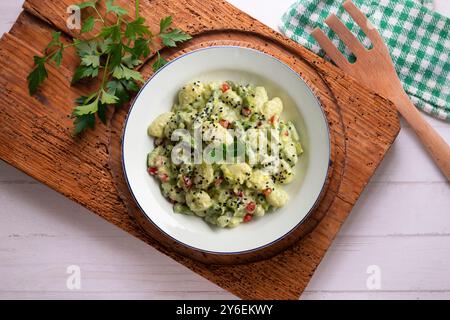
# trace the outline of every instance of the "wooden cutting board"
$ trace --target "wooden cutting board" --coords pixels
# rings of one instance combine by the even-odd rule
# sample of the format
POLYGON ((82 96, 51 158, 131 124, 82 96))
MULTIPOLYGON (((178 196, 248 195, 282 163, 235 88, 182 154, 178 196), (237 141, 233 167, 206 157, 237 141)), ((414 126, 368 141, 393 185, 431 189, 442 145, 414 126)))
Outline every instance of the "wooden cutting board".
MULTIPOLYGON (((337 68, 225 2, 209 0, 153 0, 141 1, 141 13, 156 32, 161 17, 171 14, 177 26, 194 36, 193 40, 177 49, 163 50, 163 55, 171 58, 200 47, 229 44, 255 48, 273 55, 288 64, 303 77, 317 95, 326 113, 331 131, 333 163, 327 189, 317 210, 303 227, 301 240, 269 260, 238 265, 208 265, 186 257, 162 245, 156 234, 148 235, 140 226, 140 215, 124 186, 120 165, 120 135, 127 108, 122 109, 113 116, 108 126, 98 125, 96 130, 88 132, 83 138, 71 138, 72 120, 68 118, 75 98, 90 90, 84 86, 70 87, 71 76, 78 62, 74 52, 69 50, 60 69, 49 68, 50 78, 35 97, 29 97, 25 80, 33 65, 32 56, 40 52, 50 40, 52 30, 62 30, 67 41, 77 32, 66 29, 67 8, 74 0, 27 0, 22 13, 9 33, 4 35, 0 43, 0 94, 2 101, 0 108, 0 158, 89 209, 100 216, 146 242, 204 277, 244 299, 297 299, 303 291, 350 211, 394 140, 400 128, 395 108, 390 102, 361 86, 337 68)), ((151 75, 150 61, 141 69, 145 76, 151 75)), ((117 0, 132 12, 133 2, 117 0)))

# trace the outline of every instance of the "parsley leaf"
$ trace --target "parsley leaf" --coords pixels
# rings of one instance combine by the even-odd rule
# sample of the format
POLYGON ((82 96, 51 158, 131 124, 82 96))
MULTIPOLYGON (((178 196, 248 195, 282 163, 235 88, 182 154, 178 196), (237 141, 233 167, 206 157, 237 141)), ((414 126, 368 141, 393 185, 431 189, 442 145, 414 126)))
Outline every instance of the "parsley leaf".
POLYGON ((74 126, 73 135, 78 135, 84 131, 88 128, 94 128, 95 124, 95 115, 93 114, 87 114, 89 115, 77 116, 74 122, 74 126))
POLYGON ((144 26, 145 20, 143 17, 140 17, 135 20, 131 22, 128 23, 125 30, 125 37, 130 39, 131 40, 136 40, 138 36, 140 36, 151 35, 151 31, 149 29, 145 24, 144 26))
POLYGON ((98 49, 97 51, 98 45, 99 44, 95 41, 77 41, 75 44, 75 46, 77 50, 77 52, 80 57, 83 57, 87 55, 97 55, 98 53, 98 49))
POLYGON ((160 25, 160 33, 164 33, 170 26, 172 23, 172 16, 168 16, 162 19, 161 18, 160 25))
POLYGON ((106 105, 101 102, 100 101, 97 113, 97 115, 100 120, 103 124, 106 124, 107 122, 106 115, 107 105, 106 105))
POLYGON ((122 83, 129 92, 135 92, 139 91, 140 87, 134 81, 130 80, 121 80, 122 83))
POLYGON ((113 42, 111 38, 107 38, 103 40, 99 40, 98 45, 98 49, 99 49, 101 54, 106 54, 109 50, 113 42))
POLYGON ((114 43, 109 46, 106 53, 110 54, 110 60, 109 69, 113 69, 120 65, 122 61, 123 44, 121 43, 114 43))
POLYGON ((47 46, 46 49, 47 50, 51 49, 53 47, 60 47, 62 44, 60 40, 61 32, 57 32, 53 31, 52 34, 52 39, 47 46))
POLYGON ((62 45, 54 54, 51 59, 56 65, 58 68, 61 65, 63 56, 64 48, 62 45))
POLYGON ((126 65, 127 67, 131 69, 136 67, 142 64, 142 61, 137 59, 133 56, 128 54, 122 58, 122 63, 126 65))
POLYGON ((108 38, 109 37, 115 42, 119 42, 121 39, 121 31, 120 26, 116 25, 112 25, 114 26, 104 27, 102 28, 99 36, 104 38, 108 38))
POLYGON ((114 0, 106 0, 106 12, 108 13, 112 12, 119 16, 125 15, 129 12, 125 9, 119 6, 113 6, 114 0))
POLYGON ((82 26, 81 31, 82 34, 85 33, 91 32, 94 28, 96 20, 94 16, 89 16, 84 22, 82 26))
POLYGON ((192 37, 181 30, 179 29, 175 29, 167 33, 163 33, 159 35, 165 45, 169 47, 176 47, 177 43, 179 42, 183 42, 191 39, 192 37))
POLYGON ((45 66, 46 59, 43 57, 35 56, 34 59, 35 64, 35 68, 33 70, 29 75, 27 79, 28 80, 28 84, 29 90, 30 95, 34 95, 37 91, 38 87, 48 78, 48 74, 46 69, 45 66))
MULTIPOLYGON (((130 97, 130 95, 128 92, 127 88, 124 86, 123 81, 119 80, 111 80, 111 81, 107 83, 108 93, 117 97, 118 99, 117 105, 120 106, 124 105, 125 103, 129 101, 130 97)), ((133 83, 135 82, 130 81, 133 83)))
POLYGON ((100 102, 106 105, 110 104, 114 104, 118 102, 120 100, 114 95, 109 93, 104 90, 102 90, 101 98, 100 102))
POLYGON ((81 79, 90 77, 93 78, 97 77, 99 72, 99 69, 88 66, 81 65, 75 70, 71 83, 72 85, 80 81, 81 79))
POLYGON ((116 106, 121 107, 126 103, 130 101, 131 95, 133 92, 137 92, 139 89, 139 87, 134 80, 126 80, 122 79, 122 80, 113 79, 107 83, 108 93, 117 97, 118 99, 116 106))
POLYGON ((149 46, 150 42, 150 41, 144 38, 139 38, 135 40, 134 45, 134 46, 131 51, 134 57, 138 57, 142 56, 145 58, 146 58, 151 54, 149 46))
POLYGON ((161 57, 160 53, 158 52, 156 61, 155 62, 152 66, 153 71, 155 72, 162 68, 164 66, 168 63, 165 59, 161 57))
POLYGON ((93 102, 83 105, 78 106, 74 108, 73 114, 76 116, 81 116, 90 114, 94 114, 98 111, 99 97, 97 97, 93 102))
POLYGON ((82 56, 81 64, 85 66, 91 66, 94 68, 98 68, 100 65, 100 56, 96 55, 87 55, 83 57, 82 56))
POLYGON ((95 97, 93 96, 88 97, 86 96, 81 96, 76 99, 75 98, 75 103, 78 105, 83 105, 87 103, 93 99, 95 97))
MULTIPOLYGON (((154 35, 146 24, 146 20, 139 15, 139 1, 136 0, 136 13, 135 18, 127 17, 128 11, 119 5, 115 5, 115 0, 85 0, 77 5, 80 10, 92 8, 92 10, 84 12, 87 16, 83 18, 80 34, 90 33, 94 30, 98 22, 102 21, 102 29, 90 40, 74 39, 72 44, 66 44, 62 40, 62 32, 53 32, 52 37, 47 46, 43 51, 43 56, 34 56, 34 66, 27 78, 30 95, 36 93, 39 87, 49 76, 45 65, 50 62, 58 66, 62 65, 64 52, 67 47, 75 46, 80 62, 73 75, 72 85, 85 78, 97 78, 101 74, 101 84, 95 92, 77 99, 72 115, 74 119, 74 135, 79 134, 89 128, 95 128, 96 115, 103 123, 107 123, 107 107, 112 106, 119 107, 129 102, 133 94, 140 89, 140 85, 144 80, 140 72, 135 69, 142 64, 142 58, 148 58, 152 52, 151 46, 155 38, 159 37, 166 46, 173 47, 178 43, 192 38, 180 29, 170 29, 173 21, 172 17, 168 16, 160 20, 160 34, 154 35), (116 18, 109 16, 106 20, 104 15, 99 12, 97 4, 106 10, 106 14, 114 14, 116 18)), ((152 66, 155 71, 164 66, 167 62, 157 51, 157 58, 152 66)))
POLYGON ((113 72, 113 77, 117 79, 135 80, 136 81, 140 82, 144 82, 144 80, 141 74, 137 71, 131 69, 121 64, 121 65, 116 67, 113 72))
POLYGON ((81 65, 76 69, 72 79, 72 84, 74 84, 80 80, 89 77, 93 78, 97 77, 99 73, 100 61, 100 56, 101 54, 98 50, 98 43, 94 41, 79 41, 75 43, 77 52, 81 59, 81 65))

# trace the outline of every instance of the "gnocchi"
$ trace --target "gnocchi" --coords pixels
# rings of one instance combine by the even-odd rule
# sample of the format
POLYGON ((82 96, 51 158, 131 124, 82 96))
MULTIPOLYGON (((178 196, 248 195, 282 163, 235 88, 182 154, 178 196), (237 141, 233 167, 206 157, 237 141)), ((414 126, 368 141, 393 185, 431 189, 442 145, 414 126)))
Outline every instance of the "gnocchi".
POLYGON ((158 138, 162 138, 164 135, 164 130, 167 125, 172 117, 174 116, 174 112, 167 112, 157 117, 148 128, 148 134, 151 136, 158 138))
POLYGON ((246 84, 236 84, 230 81, 209 83, 196 81, 185 86, 178 92, 178 98, 171 111, 158 116, 148 127, 148 136, 155 138, 155 148, 147 155, 147 172, 161 182, 161 193, 172 203, 174 212, 180 214, 200 217, 206 222, 219 228, 233 228, 274 211, 288 204, 289 196, 282 186, 292 182, 295 176, 295 167, 301 159, 302 152, 301 136, 292 122, 285 122, 281 118, 284 107, 281 99, 277 97, 270 99, 265 87, 246 84), (199 161, 195 161, 198 151, 207 152, 199 161), (194 137, 198 130, 202 136, 200 141, 194 137), (180 155, 178 161, 173 161, 172 155, 180 155), (185 153, 185 147, 191 150, 193 154, 185 153), (183 144, 183 149, 178 148, 178 143, 183 144))

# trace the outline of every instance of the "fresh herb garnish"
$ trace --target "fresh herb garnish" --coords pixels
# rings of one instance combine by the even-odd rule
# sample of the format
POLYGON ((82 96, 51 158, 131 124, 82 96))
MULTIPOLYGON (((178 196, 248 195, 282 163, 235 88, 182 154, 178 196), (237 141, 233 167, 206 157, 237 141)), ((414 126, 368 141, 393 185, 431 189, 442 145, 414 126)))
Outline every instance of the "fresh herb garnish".
MULTIPOLYGON (((153 34, 145 23, 145 18, 139 15, 139 0, 136 0, 135 13, 135 20, 124 19, 129 14, 126 9, 114 4, 114 0, 105 0, 106 11, 103 15, 98 9, 99 0, 77 4, 80 10, 95 13, 84 19, 80 33, 84 34, 91 33, 97 24, 101 25, 100 31, 90 39, 75 39, 69 44, 64 44, 61 40, 61 32, 53 32, 52 39, 41 56, 34 56, 35 66, 27 78, 30 96, 38 91, 39 87, 48 77, 46 66, 49 62, 58 67, 62 64, 64 50, 69 47, 75 47, 81 62, 74 72, 72 80, 73 85, 84 79, 100 78, 101 82, 97 90, 89 95, 78 98, 72 114, 74 121, 74 134, 77 135, 83 132, 88 128, 95 128, 96 116, 106 124, 106 110, 108 106, 119 107, 130 101, 134 93, 138 91, 144 80, 140 72, 136 70, 151 53, 151 47, 155 39, 159 38, 165 46, 174 47, 179 43, 192 38, 180 29, 172 28, 172 16, 164 17, 160 22, 160 30, 158 34, 153 34), (106 17, 112 14, 115 18, 113 23, 108 23, 106 17)), ((167 63, 157 50, 157 58, 152 67, 155 72, 167 63)))

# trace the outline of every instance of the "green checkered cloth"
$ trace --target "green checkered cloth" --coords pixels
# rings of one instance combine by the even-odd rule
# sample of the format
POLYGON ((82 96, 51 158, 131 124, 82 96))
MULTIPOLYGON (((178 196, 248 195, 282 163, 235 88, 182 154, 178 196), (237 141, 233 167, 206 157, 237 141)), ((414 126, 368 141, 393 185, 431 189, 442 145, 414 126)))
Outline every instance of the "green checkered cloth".
MULTIPOLYGON (((364 0, 352 0, 367 15, 371 22, 379 31, 388 46, 398 74, 408 95, 413 103, 420 109, 438 118, 445 120, 450 120, 450 63, 449 59, 450 45, 450 20, 432 10, 432 1, 427 0, 364 0)), ((368 49, 371 45, 370 41, 342 7, 342 2, 338 0, 299 0, 283 15, 280 30, 288 37, 323 57, 325 53, 310 34, 315 27, 320 27, 340 50, 348 57, 350 61, 356 59, 337 36, 323 21, 332 13, 335 13, 368 49)))

